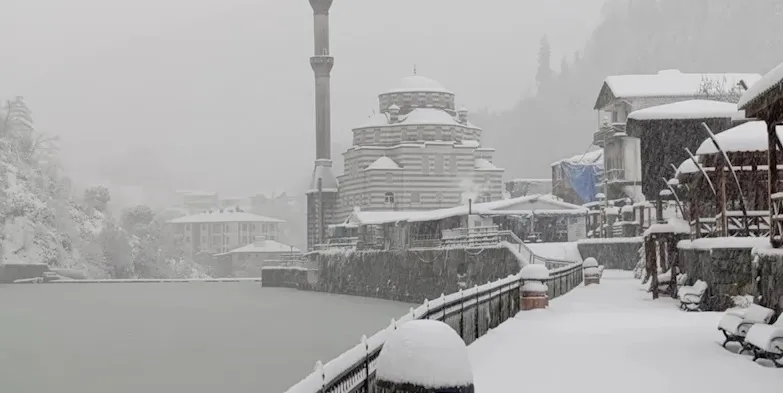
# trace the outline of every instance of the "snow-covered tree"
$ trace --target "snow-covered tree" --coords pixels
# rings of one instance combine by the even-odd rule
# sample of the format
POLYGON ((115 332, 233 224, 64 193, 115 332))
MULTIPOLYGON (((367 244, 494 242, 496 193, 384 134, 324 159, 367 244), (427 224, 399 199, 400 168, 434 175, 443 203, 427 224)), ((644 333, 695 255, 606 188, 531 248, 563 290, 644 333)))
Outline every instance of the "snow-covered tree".
POLYGON ((538 56, 538 67, 536 75, 536 79, 539 89, 543 89, 547 85, 548 85, 552 78, 551 61, 551 48, 547 36, 545 35, 541 38, 538 56))
POLYGON ((108 204, 111 199, 109 190, 103 186, 97 186, 88 188, 84 192, 84 204, 87 206, 100 212, 106 212, 108 204))

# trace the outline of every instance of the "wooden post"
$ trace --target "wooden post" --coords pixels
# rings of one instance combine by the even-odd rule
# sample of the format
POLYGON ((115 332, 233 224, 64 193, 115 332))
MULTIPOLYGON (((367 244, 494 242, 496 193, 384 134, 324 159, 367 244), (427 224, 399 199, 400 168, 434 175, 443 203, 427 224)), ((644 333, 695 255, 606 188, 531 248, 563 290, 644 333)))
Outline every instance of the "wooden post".
POLYGON ((776 123, 767 119, 768 133, 768 185, 770 216, 770 241, 773 248, 777 248, 781 246, 781 242, 779 228, 774 220, 774 214, 775 208, 771 199, 771 195, 778 192, 778 182, 779 178, 777 166, 778 162, 777 151, 777 146, 776 123))
MULTIPOLYGON (((726 164, 721 157, 716 155, 716 163, 715 167, 718 177, 718 200, 717 207, 721 218, 720 220, 721 234, 724 238, 728 236, 728 230, 727 211, 726 207, 727 203, 726 186, 726 168, 723 168, 726 164)), ((716 220, 716 226, 718 223, 716 220)))
POLYGON ((677 246, 677 235, 673 233, 667 236, 668 240, 667 244, 668 246, 668 253, 672 259, 670 259, 671 279, 670 285, 669 287, 671 295, 673 299, 677 299, 677 275, 676 273, 679 268, 679 258, 677 246))

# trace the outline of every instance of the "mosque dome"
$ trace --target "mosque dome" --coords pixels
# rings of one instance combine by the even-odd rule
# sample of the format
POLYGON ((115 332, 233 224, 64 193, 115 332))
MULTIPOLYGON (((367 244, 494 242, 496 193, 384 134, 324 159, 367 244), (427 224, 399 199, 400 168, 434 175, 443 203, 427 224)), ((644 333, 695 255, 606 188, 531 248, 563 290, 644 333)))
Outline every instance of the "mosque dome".
POLYGON ((438 82, 429 78, 417 75, 412 75, 402 79, 396 83, 395 87, 384 92, 382 94, 415 92, 436 93, 442 93, 453 94, 451 91, 445 88, 438 82))

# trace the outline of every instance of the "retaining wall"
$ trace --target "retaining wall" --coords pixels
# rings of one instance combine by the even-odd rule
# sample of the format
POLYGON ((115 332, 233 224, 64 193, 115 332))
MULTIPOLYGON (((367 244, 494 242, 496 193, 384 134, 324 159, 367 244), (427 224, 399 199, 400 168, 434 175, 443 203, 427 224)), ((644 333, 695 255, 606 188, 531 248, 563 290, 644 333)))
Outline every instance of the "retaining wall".
POLYGON ((0 264, 0 283, 12 283, 16 280, 42 277, 45 272, 49 271, 48 265, 44 264, 0 264))
POLYGON ((435 299, 441 295, 458 292, 462 288, 468 288, 506 277, 519 271, 520 265, 516 257, 505 247, 476 249, 446 249, 387 251, 363 250, 316 253, 311 255, 318 268, 318 278, 314 285, 315 290, 333 293, 371 297, 414 303, 419 303, 426 299, 435 299))
POLYGON ((279 287, 303 289, 312 289, 317 281, 317 271, 310 269, 299 267, 265 267, 261 269, 262 287, 279 287))
POLYGON ((629 270, 633 270, 639 261, 639 250, 642 246, 643 242, 643 238, 639 237, 632 237, 628 238, 612 238, 590 239, 583 239, 578 241, 578 249, 583 259, 590 257, 594 258, 607 269, 629 270))
POLYGON ((733 306, 732 296, 751 294, 755 296, 757 291, 753 266, 752 249, 758 245, 768 241, 768 239, 744 238, 707 238, 693 241, 685 240, 678 243, 678 260, 683 273, 688 275, 687 285, 691 285, 699 279, 709 284, 703 300, 702 309, 706 311, 723 311, 733 306))

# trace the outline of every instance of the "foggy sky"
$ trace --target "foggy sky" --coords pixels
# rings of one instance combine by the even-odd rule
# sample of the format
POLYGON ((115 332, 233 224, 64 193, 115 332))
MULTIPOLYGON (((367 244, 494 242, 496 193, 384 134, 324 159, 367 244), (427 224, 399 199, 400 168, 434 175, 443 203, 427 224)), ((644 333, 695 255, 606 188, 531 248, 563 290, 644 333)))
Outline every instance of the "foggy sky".
MULTIPOLYGON (((3 0, 0 7, 0 97, 25 96, 40 130, 61 137, 61 155, 67 170, 77 183, 134 186, 148 194, 181 188, 213 189, 226 196, 303 188, 309 179, 314 155, 313 77, 308 60, 313 51, 312 12, 307 0, 3 0)), ((418 73, 437 80, 457 94, 457 102, 473 111, 483 108, 499 112, 512 106, 533 81, 539 38, 547 32, 553 47, 553 68, 559 67, 561 55, 579 50, 597 21, 602 0, 509 1, 505 0, 335 0, 331 13, 331 45, 336 64, 332 74, 332 135, 335 166, 342 168, 342 152, 349 144, 351 128, 362 123, 377 107, 376 95, 418 67, 418 73)), ((491 146, 502 150, 511 146, 491 146)))

